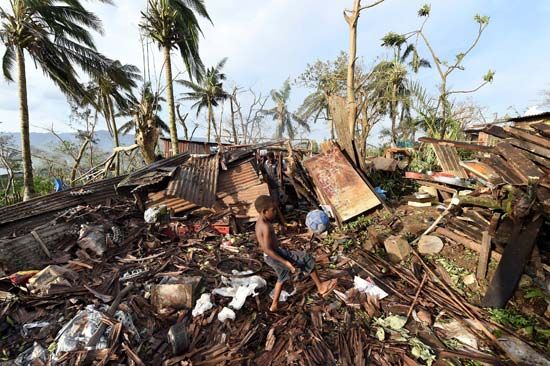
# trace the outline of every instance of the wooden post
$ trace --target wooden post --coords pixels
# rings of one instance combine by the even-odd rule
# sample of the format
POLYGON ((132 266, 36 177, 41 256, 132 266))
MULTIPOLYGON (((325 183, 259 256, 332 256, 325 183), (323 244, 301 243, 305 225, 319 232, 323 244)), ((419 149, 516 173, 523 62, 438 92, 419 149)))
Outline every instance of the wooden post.
POLYGON ((482 241, 479 255, 479 259, 477 269, 476 275, 477 279, 484 279, 486 275, 491 249, 491 237, 488 231, 482 231, 482 241))
POLYGON ((504 307, 508 301, 513 295, 524 269, 525 265, 529 259, 536 242, 543 220, 542 216, 530 221, 528 219, 523 222, 517 223, 513 234, 504 251, 502 258, 492 279, 489 287, 482 300, 481 305, 485 307, 504 307))

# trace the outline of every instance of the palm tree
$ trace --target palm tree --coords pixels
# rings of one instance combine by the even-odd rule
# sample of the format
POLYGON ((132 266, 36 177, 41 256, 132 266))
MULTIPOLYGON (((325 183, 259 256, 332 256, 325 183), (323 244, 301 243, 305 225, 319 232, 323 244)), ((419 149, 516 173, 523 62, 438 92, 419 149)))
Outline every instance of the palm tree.
MULTIPOLYGON (((91 102, 104 117, 110 133, 113 138, 114 147, 119 147, 119 136, 115 118, 116 114, 115 107, 119 110, 123 110, 127 108, 128 101, 122 92, 131 92, 132 88, 137 86, 136 81, 141 80, 140 71, 135 65, 123 65, 118 61, 111 61, 107 67, 103 72, 94 74, 91 86, 88 90, 93 99, 91 102)), ((119 155, 117 155, 116 168, 116 175, 120 175, 120 162, 119 155)))
POLYGON ((145 83, 141 88, 139 100, 132 94, 127 94, 126 98, 128 102, 127 107, 123 112, 124 115, 131 116, 132 119, 119 128, 122 133, 127 133, 134 129, 136 143, 138 144, 144 160, 146 164, 152 164, 155 160, 155 151, 160 134, 160 130, 169 131, 168 125, 157 115, 161 110, 160 103, 165 100, 157 93, 152 92, 151 83, 145 83))
POLYGON ((221 72, 228 58, 223 58, 215 67, 211 67, 207 69, 203 79, 200 83, 194 83, 190 81, 182 80, 178 80, 179 83, 192 91, 183 94, 182 100, 194 101, 195 103, 190 107, 196 109, 197 117, 203 109, 207 107, 207 114, 208 126, 207 139, 210 143, 211 130, 211 126, 213 126, 215 134, 220 138, 217 131, 213 110, 213 107, 217 107, 220 103, 227 99, 229 95, 223 88, 223 82, 226 78, 226 75, 221 72))
POLYGON ((397 120, 399 112, 399 107, 401 107, 400 120, 399 126, 406 119, 410 118, 410 93, 407 87, 408 83, 408 71, 406 65, 407 60, 411 58, 409 65, 415 74, 421 67, 430 67, 429 62, 419 57, 417 50, 413 44, 408 44, 403 52, 402 48, 407 41, 405 36, 391 32, 382 38, 382 46, 392 48, 394 52, 393 60, 385 60, 376 65, 373 71, 373 85, 375 95, 382 100, 382 108, 386 110, 391 120, 391 142, 395 145, 397 141, 397 120))
POLYGON ((289 79, 287 79, 280 90, 271 89, 271 95, 272 101, 276 104, 273 108, 264 111, 264 115, 272 116, 273 120, 277 120, 277 125, 274 138, 281 139, 286 131, 288 135, 289 139, 294 139, 295 133, 294 121, 309 132, 310 130, 309 124, 302 118, 296 114, 289 111, 287 105, 290 95, 291 88, 289 79))
POLYGON ((2 61, 3 74, 8 81, 15 81, 11 73, 15 67, 17 72, 21 133, 21 144, 24 172, 24 200, 29 199, 34 193, 32 165, 29 136, 29 119, 25 57, 25 51, 42 70, 59 88, 64 94, 81 97, 86 93, 83 87, 78 81, 75 65, 87 73, 103 69, 106 59, 96 52, 90 30, 102 33, 101 21, 92 13, 86 10, 78 0, 39 1, 33 0, 10 0, 8 4, 0 7, 0 17, 3 21, 0 25, 0 39, 6 48, 2 61))
POLYGON ((319 119, 324 119, 331 122, 331 139, 334 139, 334 128, 330 114, 329 105, 329 95, 322 90, 318 89, 307 96, 302 103, 298 109, 297 114, 302 120, 306 121, 312 119, 314 124, 319 119))
POLYGON ((173 48, 178 50, 186 66, 190 79, 200 80, 204 68, 199 55, 199 35, 201 31, 196 14, 210 20, 203 0, 149 0, 147 12, 142 12, 143 21, 140 25, 146 35, 157 43, 159 47, 163 50, 167 93, 169 124, 173 156, 178 153, 177 131, 175 117, 175 109, 171 60, 170 53, 173 48))

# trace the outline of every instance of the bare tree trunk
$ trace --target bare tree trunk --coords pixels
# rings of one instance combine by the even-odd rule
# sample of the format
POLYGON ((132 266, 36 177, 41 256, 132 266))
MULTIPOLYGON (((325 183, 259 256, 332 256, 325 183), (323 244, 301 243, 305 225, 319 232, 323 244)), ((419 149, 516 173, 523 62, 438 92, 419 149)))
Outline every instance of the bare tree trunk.
POLYGON ((183 117, 181 114, 179 109, 180 105, 178 103, 178 105, 176 108, 177 115, 180 122, 184 130, 184 138, 187 140, 189 140, 188 129, 186 123, 186 119, 188 116, 187 112, 183 117))
MULTIPOLYGON (((93 160, 93 141, 92 141, 91 141, 89 145, 90 159, 90 167, 91 169, 94 165, 93 160)), ((98 117, 98 113, 97 109, 95 109, 94 118, 94 130, 96 125, 97 127, 98 117)), ((91 136, 92 139, 93 140, 93 136, 91 136)))
POLYGON ((80 147, 78 155, 75 157, 75 161, 72 168, 71 173, 71 177, 70 179, 71 185, 72 187, 76 178, 76 174, 81 162, 83 156, 88 144, 91 143, 91 137, 87 138, 85 142, 80 147))
POLYGON ((175 108, 173 90, 172 71, 170 53, 170 49, 168 46, 164 46, 164 60, 166 68, 167 98, 169 120, 168 123, 170 133, 172 149, 172 155, 174 156, 178 154, 178 144, 177 129, 175 119, 175 108))
POLYGON ((396 126, 397 118, 397 111, 396 113, 397 106, 396 87, 395 83, 392 87, 392 100, 390 103, 390 112, 392 124, 391 129, 391 140, 392 146, 396 146, 397 144, 397 124, 396 126))
POLYGON ((353 138, 355 132, 355 128, 357 111, 357 105, 355 95, 355 67, 357 47, 357 24, 360 13, 361 4, 361 0, 354 0, 354 6, 350 16, 345 15, 346 22, 348 23, 350 33, 349 34, 349 55, 347 73, 347 114, 348 132, 350 137, 353 138))
POLYGON ((29 200, 35 193, 34 187, 31 154, 29 128, 29 119, 27 93, 26 74, 24 54, 22 48, 16 46, 16 60, 18 67, 18 83, 19 105, 20 115, 21 137, 21 145, 24 174, 24 180, 23 184, 24 188, 23 199, 25 201, 29 200))
POLYGON ((210 103, 208 103, 208 108, 207 113, 208 113, 207 117, 208 121, 207 136, 207 142, 210 142, 211 132, 211 126, 213 122, 212 120, 213 118, 212 107, 210 103))
MULTIPOLYGON (((113 139, 114 147, 117 148, 120 146, 119 140, 118 131, 116 124, 112 102, 111 98, 107 98, 108 113, 113 134, 113 139)), ((115 172, 116 176, 120 176, 120 162, 121 164, 120 156, 121 155, 117 154, 116 159, 116 168, 115 172)))
POLYGON ((5 204, 8 205, 10 204, 9 198, 9 191, 13 186, 14 188, 14 176, 13 171, 10 164, 8 162, 3 156, 0 156, 0 158, 2 162, 6 169, 8 176, 8 181, 5 190, 4 196, 5 204))
POLYGON ((235 113, 233 103, 233 98, 232 96, 228 99, 230 99, 230 105, 231 121, 231 125, 232 129, 233 137, 234 144, 238 144, 238 138, 236 129, 235 124, 235 120, 234 115, 235 113))
POLYGON ((143 158, 146 164, 152 164, 155 160, 155 151, 158 138, 160 133, 158 128, 155 125, 154 121, 150 120, 152 121, 147 121, 146 126, 139 126, 137 131, 136 142, 138 145, 143 158))

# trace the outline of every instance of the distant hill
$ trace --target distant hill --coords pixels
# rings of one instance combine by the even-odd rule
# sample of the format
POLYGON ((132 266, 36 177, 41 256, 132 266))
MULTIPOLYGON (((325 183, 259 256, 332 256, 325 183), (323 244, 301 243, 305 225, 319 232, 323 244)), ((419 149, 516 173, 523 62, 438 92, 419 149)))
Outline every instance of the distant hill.
MULTIPOLYGON (((30 135, 31 148, 37 150, 52 151, 54 147, 59 145, 60 141, 50 133, 46 132, 43 133, 31 132, 30 135)), ((112 149, 113 145, 112 139, 108 131, 104 130, 100 130, 95 132, 97 142, 96 149, 105 151, 109 151, 112 149)), ((120 143, 122 146, 126 146, 134 144, 134 134, 128 134, 119 136, 120 143)), ((20 133, 16 132, 1 133, 6 136, 11 136, 11 141, 16 148, 20 148, 20 133)), ((75 134, 70 132, 68 133, 59 133, 60 137, 67 141, 77 142, 75 134)))

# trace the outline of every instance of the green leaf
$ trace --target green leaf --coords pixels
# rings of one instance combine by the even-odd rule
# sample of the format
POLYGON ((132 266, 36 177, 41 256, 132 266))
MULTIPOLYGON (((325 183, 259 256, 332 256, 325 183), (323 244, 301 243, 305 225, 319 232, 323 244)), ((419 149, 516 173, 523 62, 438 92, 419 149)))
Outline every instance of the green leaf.
POLYGON ((484 16, 477 14, 474 16, 474 20, 479 24, 483 26, 488 24, 490 20, 490 17, 488 16, 484 16))
POLYGON ((492 82, 494 78, 495 72, 493 70, 489 70, 483 77, 483 80, 487 82, 492 82))
POLYGON ((431 5, 429 4, 425 4, 419 9, 418 14, 418 16, 421 17, 426 17, 430 15, 431 7, 431 5))

